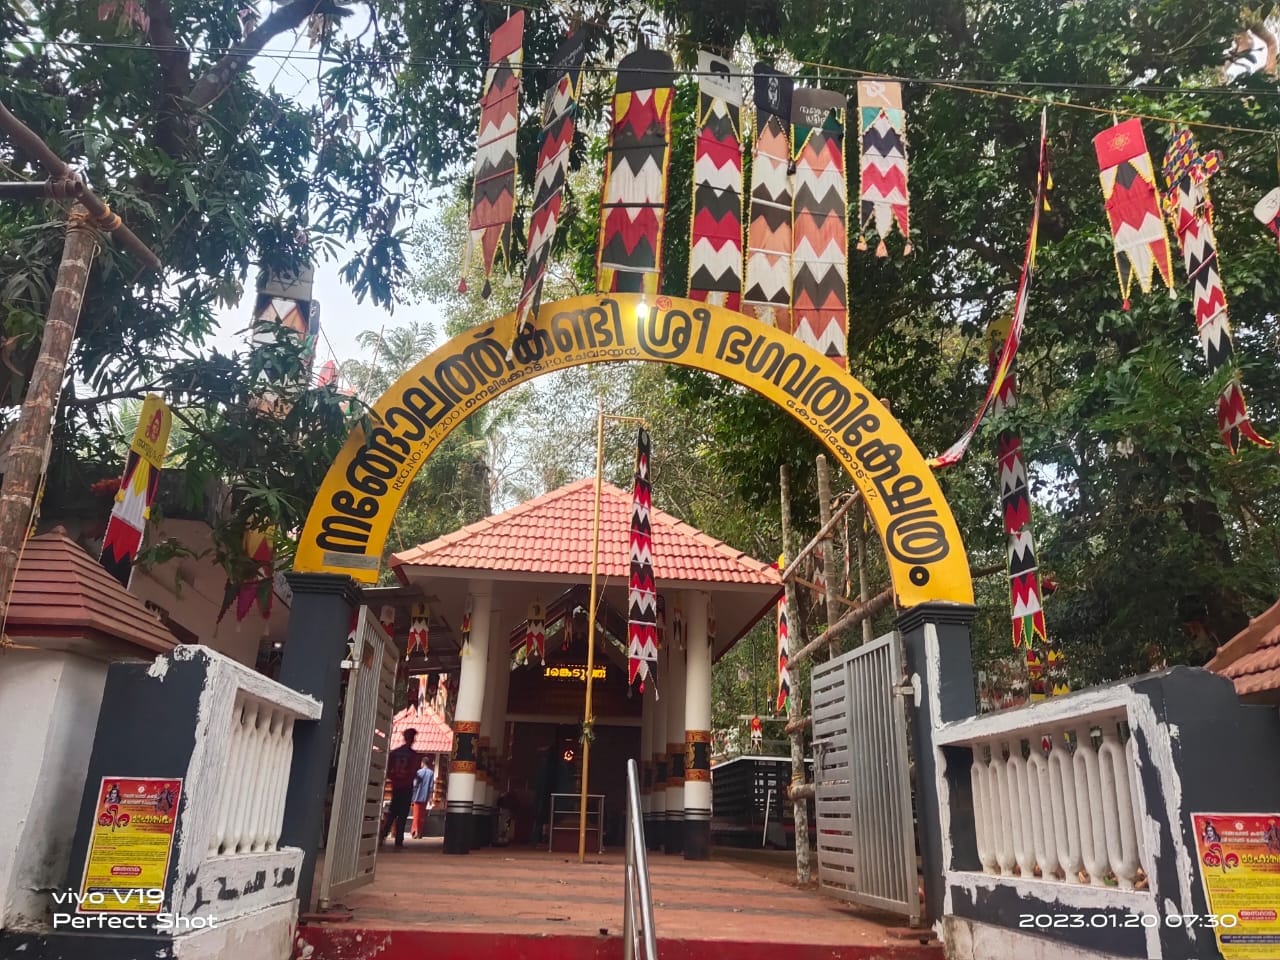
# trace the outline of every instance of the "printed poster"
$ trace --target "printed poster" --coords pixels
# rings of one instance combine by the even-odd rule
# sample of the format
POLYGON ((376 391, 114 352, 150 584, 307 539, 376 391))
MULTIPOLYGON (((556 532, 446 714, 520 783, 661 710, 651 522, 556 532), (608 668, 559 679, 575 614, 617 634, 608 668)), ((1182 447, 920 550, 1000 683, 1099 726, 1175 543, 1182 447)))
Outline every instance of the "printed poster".
POLYGON ((160 913, 165 885, 175 832, 182 779, 104 777, 101 782, 77 912, 160 913))
POLYGON ((1276 960, 1280 952, 1280 813, 1264 814, 1191 814, 1200 873, 1220 952, 1225 960, 1276 960))

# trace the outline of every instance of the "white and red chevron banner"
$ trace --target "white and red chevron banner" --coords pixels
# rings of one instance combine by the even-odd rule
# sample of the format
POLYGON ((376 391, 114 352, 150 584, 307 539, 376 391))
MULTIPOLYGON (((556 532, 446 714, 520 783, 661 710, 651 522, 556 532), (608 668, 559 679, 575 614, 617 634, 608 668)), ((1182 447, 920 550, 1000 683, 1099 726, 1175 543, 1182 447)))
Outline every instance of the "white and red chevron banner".
POLYGON ((1235 367, 1234 350, 1218 259, 1217 243, 1212 224, 1213 208, 1207 181, 1218 170, 1222 157, 1217 151, 1201 154, 1193 134, 1183 129, 1175 137, 1164 159, 1163 174, 1168 188, 1164 196, 1164 206, 1181 249, 1188 278, 1192 286, 1193 308, 1201 345, 1211 374, 1224 367, 1232 368, 1232 375, 1219 397, 1217 415, 1219 433, 1230 451, 1235 454, 1242 437, 1260 446, 1271 446, 1271 442, 1259 435, 1249 417, 1242 385, 1235 367))
POLYGON ((657 618, 658 601, 652 563, 651 490, 649 477, 650 439, 648 432, 642 428, 637 433, 637 453, 629 549, 630 567, 628 602, 628 683, 633 685, 639 677, 642 691, 644 681, 652 676, 656 682, 658 653, 657 618))
POLYGON ((762 62, 754 66, 754 102, 756 110, 756 133, 753 156, 743 312, 769 325, 790 330, 792 227, 792 193, 790 172, 790 122, 793 79, 762 62))
POLYGON ((895 226, 905 240, 903 255, 911 254, 909 219, 908 169, 905 115, 901 100, 901 85, 896 82, 871 79, 858 82, 858 104, 861 154, 860 227, 858 250, 867 250, 866 231, 873 224, 879 238, 876 256, 887 257, 886 239, 895 226))
POLYGON ((743 259, 742 240, 742 160, 740 134, 741 88, 733 77, 731 62, 701 50, 698 55, 699 68, 698 127, 694 158, 694 179, 689 262, 689 298, 737 310, 741 299, 743 259))

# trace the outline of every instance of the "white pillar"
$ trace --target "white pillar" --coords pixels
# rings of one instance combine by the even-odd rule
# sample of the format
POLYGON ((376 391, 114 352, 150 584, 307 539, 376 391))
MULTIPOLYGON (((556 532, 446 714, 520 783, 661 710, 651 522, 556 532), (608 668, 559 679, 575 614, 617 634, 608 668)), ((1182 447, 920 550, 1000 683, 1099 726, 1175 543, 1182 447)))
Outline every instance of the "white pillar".
POLYGON ((653 719, 654 709, 650 696, 641 695, 642 711, 639 756, 637 760, 640 777, 640 803, 643 822, 646 834, 652 829, 651 790, 653 739, 653 719))
MULTIPOLYGON (((653 683, 647 683, 645 695, 653 716, 651 728, 651 750, 652 776, 650 798, 652 833, 649 839, 650 849, 661 849, 665 841, 666 807, 666 786, 668 770, 667 745, 667 711, 665 694, 660 700, 658 690, 653 683)), ((665 649, 660 657, 660 662, 665 663, 667 658, 665 649)), ((660 675, 658 679, 665 682, 665 677, 660 675)))
POLYGON ((450 761, 446 808, 445 852, 451 854, 467 854, 473 845, 473 819, 476 791, 476 769, 475 748, 483 713, 488 664, 492 585, 489 581, 477 581, 470 584, 468 602, 472 608, 469 639, 462 652, 458 694, 453 725, 455 741, 454 754, 450 761))
POLYGON ((494 719, 498 695, 499 675, 505 643, 501 610, 491 597, 489 624, 490 638, 485 681, 485 694, 478 739, 478 764, 474 808, 476 828, 474 839, 477 846, 488 846, 491 838, 494 804, 493 767, 494 719))
MULTIPOLYGON (((666 708, 666 727, 665 731, 668 773, 666 792, 666 826, 664 834, 664 850, 668 855, 681 852, 683 837, 684 798, 683 781, 684 739, 685 653, 678 641, 669 648, 665 676, 659 675, 659 685, 666 708)), ((683 602, 688 593, 681 595, 687 634, 690 621, 688 608, 683 602)))
POLYGON ((712 667, 713 652, 708 629, 708 596, 704 593, 691 591, 684 594, 684 606, 688 623, 687 636, 684 715, 685 725, 684 816, 683 852, 686 859, 710 859, 712 792, 710 767, 712 667))

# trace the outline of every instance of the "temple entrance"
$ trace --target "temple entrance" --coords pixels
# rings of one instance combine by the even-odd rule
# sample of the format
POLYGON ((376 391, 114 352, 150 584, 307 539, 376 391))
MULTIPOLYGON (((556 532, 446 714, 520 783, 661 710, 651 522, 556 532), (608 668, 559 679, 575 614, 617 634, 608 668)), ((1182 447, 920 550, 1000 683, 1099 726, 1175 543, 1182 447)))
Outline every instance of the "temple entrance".
MULTIPOLYGON (((646 361, 691 366, 733 380, 771 400, 817 436, 853 478, 882 542, 898 609, 916 611, 910 631, 904 626, 908 669, 921 676, 911 718, 914 742, 922 751, 930 740, 925 717, 936 678, 927 669, 943 614, 953 626, 966 623, 973 596, 968 564, 954 519, 926 462, 880 401, 833 362, 756 320, 700 302, 622 294, 589 296, 542 306, 535 328, 516 337, 513 315, 462 333, 409 371, 374 405, 369 431, 355 430, 325 477, 300 538, 293 576, 295 603, 281 679, 330 703, 336 696, 335 665, 342 649, 336 627, 358 601, 354 582, 375 582, 395 511, 410 482, 438 444, 472 412, 523 380, 582 363, 646 361)), ((709 703, 711 664, 772 606, 782 587, 776 573, 755 560, 757 580, 656 569, 654 575, 681 619, 680 641, 667 643, 656 686, 630 717, 602 718, 596 728, 582 728, 576 660, 557 663, 553 625, 547 616, 545 657, 519 659, 531 607, 564 599, 563 619, 573 631, 573 591, 588 579, 580 554, 587 537, 577 536, 577 554, 541 543, 526 530, 505 547, 458 552, 469 537, 483 542, 487 522, 392 557, 402 588, 431 607, 431 646, 450 645, 460 667, 452 725, 454 739, 448 774, 445 850, 454 854, 518 837, 554 846, 555 795, 582 789, 571 768, 545 769, 536 759, 556 749, 567 764, 566 728, 601 745, 609 738, 618 770, 592 768, 587 790, 596 805, 598 840, 603 847, 621 806, 615 789, 626 754, 647 758, 646 842, 673 852, 681 850, 690 820, 708 835, 692 855, 707 856, 711 816, 709 703), (556 686, 573 691, 574 710, 557 707, 556 686)), ((595 617, 604 670, 626 669, 625 549, 610 562, 595 617)), ((919 806, 925 859, 939 866, 934 760, 928 750, 918 760, 919 806)), ((291 798, 291 833, 309 854, 302 881, 308 887, 319 825, 291 798)), ((297 781, 318 780, 328 759, 320 745, 336 728, 336 716, 321 723, 297 781)), ((591 515, 581 507, 534 525, 539 535, 591 515)), ((681 555, 654 538, 654 560, 681 555)), ((719 543, 737 562, 751 560, 719 543)))

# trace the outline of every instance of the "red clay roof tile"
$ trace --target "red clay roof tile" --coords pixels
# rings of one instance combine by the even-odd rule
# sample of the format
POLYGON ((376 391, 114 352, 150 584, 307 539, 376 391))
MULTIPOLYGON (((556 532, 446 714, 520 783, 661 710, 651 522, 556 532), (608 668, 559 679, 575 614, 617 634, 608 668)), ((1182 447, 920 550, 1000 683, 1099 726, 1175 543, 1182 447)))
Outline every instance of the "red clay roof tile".
POLYGON ((1280 601, 1256 618, 1243 630, 1220 648, 1216 656, 1205 666, 1209 669, 1233 680, 1237 693, 1241 695, 1280 690, 1280 601))
MULTIPOLYGON (((402 565, 577 575, 590 575, 594 503, 594 480, 588 477, 422 545, 392 555, 392 568, 402 565)), ((778 586, 781 582, 777 571, 661 510, 652 509, 654 576, 664 581, 745 583, 778 586)), ((600 574, 625 579, 629 574, 629 545, 632 495, 606 482, 601 489, 600 574)))

